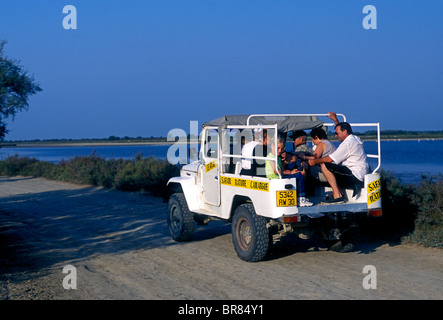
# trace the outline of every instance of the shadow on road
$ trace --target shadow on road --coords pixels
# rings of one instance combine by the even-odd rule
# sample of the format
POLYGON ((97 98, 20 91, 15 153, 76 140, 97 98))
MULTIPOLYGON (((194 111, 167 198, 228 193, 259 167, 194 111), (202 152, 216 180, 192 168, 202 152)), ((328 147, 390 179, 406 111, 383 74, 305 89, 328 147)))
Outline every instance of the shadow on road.
POLYGON ((133 193, 127 193, 99 188, 88 187, 71 190, 61 190, 17 195, 0 198, 0 273, 29 272, 35 272, 57 264, 66 264, 103 254, 112 253, 123 253, 131 250, 146 249, 170 245, 174 243, 169 236, 165 220, 166 205, 160 199, 133 193))
MULTIPOLYGON (((266 260, 274 260, 302 252, 321 251, 327 251, 328 248, 324 241, 318 235, 314 235, 311 239, 301 239, 295 234, 288 234, 279 242, 271 246, 266 260)), ((354 247, 349 253, 365 254, 369 254, 376 251, 381 246, 387 243, 391 246, 399 245, 399 242, 388 242, 377 239, 371 236, 360 235, 355 238, 354 247)), ((341 254, 345 254, 349 252, 344 252, 341 254)))

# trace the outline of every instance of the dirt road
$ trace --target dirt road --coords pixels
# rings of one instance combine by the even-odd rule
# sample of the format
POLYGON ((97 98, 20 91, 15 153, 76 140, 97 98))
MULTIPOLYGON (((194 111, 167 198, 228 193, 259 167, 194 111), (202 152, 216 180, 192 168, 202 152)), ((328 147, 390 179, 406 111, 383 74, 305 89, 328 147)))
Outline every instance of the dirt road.
POLYGON ((160 199, 134 193, 126 193, 87 186, 81 186, 33 178, 13 177, 0 177, 0 299, 276 299, 443 299, 443 251, 407 245, 397 245, 375 242, 358 242, 354 253, 339 253, 328 251, 317 242, 289 238, 274 247, 268 260, 257 263, 246 263, 237 258, 232 244, 229 225, 217 221, 197 228, 192 242, 176 243, 169 237, 165 220, 166 205, 160 199), (63 289, 64 277, 75 275, 71 272, 63 273, 63 268, 69 264, 75 267, 77 289, 63 289), (367 275, 376 276, 377 289, 364 289, 363 282, 367 275), (362 273, 365 265, 374 265, 376 273, 362 273))

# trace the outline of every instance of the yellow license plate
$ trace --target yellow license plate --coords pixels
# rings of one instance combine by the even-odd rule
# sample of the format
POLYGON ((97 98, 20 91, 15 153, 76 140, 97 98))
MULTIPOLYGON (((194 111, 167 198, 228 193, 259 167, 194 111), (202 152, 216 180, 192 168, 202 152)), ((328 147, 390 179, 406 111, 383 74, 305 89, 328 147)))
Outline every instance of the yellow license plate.
POLYGON ((276 199, 277 203, 277 207, 283 207, 296 206, 297 204, 296 190, 287 190, 283 191, 277 191, 277 195, 276 199))

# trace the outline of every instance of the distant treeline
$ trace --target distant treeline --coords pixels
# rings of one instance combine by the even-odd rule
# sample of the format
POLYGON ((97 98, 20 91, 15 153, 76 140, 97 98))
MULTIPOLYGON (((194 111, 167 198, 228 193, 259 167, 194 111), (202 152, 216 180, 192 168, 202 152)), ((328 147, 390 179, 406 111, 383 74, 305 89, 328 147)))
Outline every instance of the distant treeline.
POLYGON ((72 143, 77 143, 98 142, 162 142, 166 141, 166 137, 153 137, 155 136, 147 137, 130 137, 128 136, 120 137, 112 135, 107 138, 87 138, 73 139, 65 138, 43 139, 19 140, 7 140, 3 143, 72 143))
MULTIPOLYGON (((107 138, 93 138, 71 139, 64 138, 56 139, 43 139, 21 140, 14 140, 4 141, 4 143, 83 143, 118 142, 167 142, 167 137, 156 137, 152 136, 148 137, 131 137, 127 136, 121 137, 112 135, 107 138)), ((394 130, 380 130, 381 139, 443 139, 443 130, 437 131, 416 131, 394 130)), ((370 130, 365 132, 353 132, 357 135, 364 139, 372 139, 376 138, 377 132, 374 130, 370 130)), ((188 138, 196 138, 192 135, 188 135, 188 138)), ((335 139, 330 133, 330 139, 335 139)))
MULTIPOLYGON (((443 130, 437 131, 416 131, 394 130, 381 130, 380 133, 381 139, 438 139, 443 138, 443 130)), ((363 138, 367 138, 376 137, 377 133, 375 129, 361 133, 355 133, 363 138)))

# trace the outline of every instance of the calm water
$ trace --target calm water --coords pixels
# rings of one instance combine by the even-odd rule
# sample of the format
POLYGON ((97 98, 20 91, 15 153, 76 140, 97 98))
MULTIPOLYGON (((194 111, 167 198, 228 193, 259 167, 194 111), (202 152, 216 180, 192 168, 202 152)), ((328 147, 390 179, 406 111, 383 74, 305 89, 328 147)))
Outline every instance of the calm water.
MULTIPOLYGON (((404 182, 413 183, 420 181, 422 175, 435 176, 439 174, 443 174, 443 140, 418 140, 413 141, 381 141, 381 168, 394 173, 404 182)), ((368 154, 372 153, 376 153, 377 147, 376 142, 365 142, 365 149, 368 154)), ((374 168, 377 166, 376 159, 368 159, 370 165, 374 168)))
POLYGON ((113 158, 132 159, 141 153, 145 157, 153 156, 162 159, 167 157, 167 153, 169 146, 146 146, 103 146, 85 147, 79 146, 65 147, 29 148, 0 148, 0 159, 4 159, 9 156, 17 154, 20 156, 35 158, 42 161, 52 162, 56 163, 62 160, 68 160, 78 156, 88 156, 95 152, 96 155, 107 159, 113 158))
MULTIPOLYGON (((429 175, 434 175, 443 174, 443 140, 424 140, 416 141, 381 141, 381 168, 395 173, 403 182, 412 183, 420 181, 422 174, 429 175)), ((87 156, 94 152, 98 155, 107 159, 114 158, 132 159, 137 155, 142 153, 144 157, 153 156, 162 159, 166 159, 169 146, 106 146, 84 147, 60 147, 38 148, 0 148, 0 159, 4 159, 11 155, 17 154, 21 156, 36 158, 43 161, 53 162, 57 162, 63 159, 68 160, 77 156, 87 156)), ((375 154, 377 149, 377 142, 365 142, 365 149, 368 154, 375 154)), ((377 159, 368 159, 371 167, 374 168, 377 166, 377 159)))

